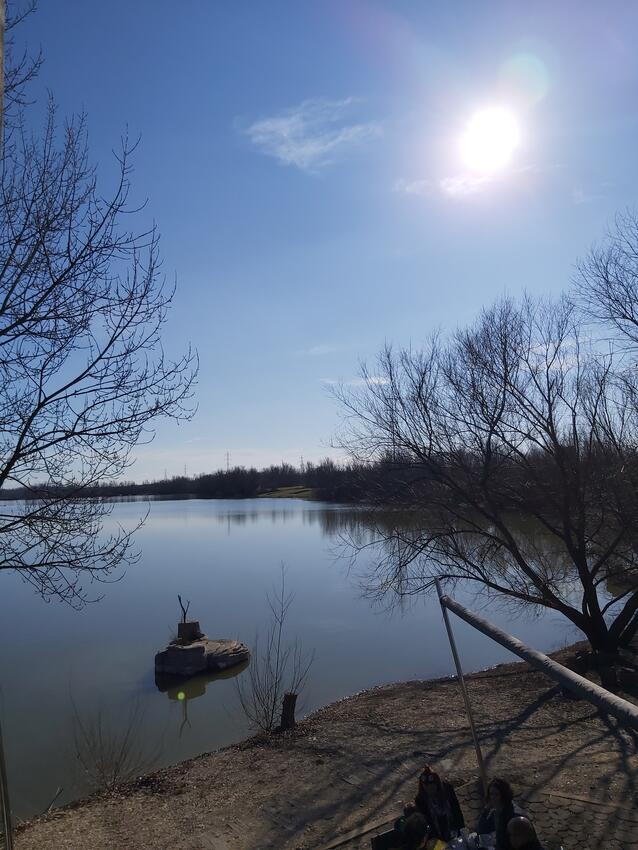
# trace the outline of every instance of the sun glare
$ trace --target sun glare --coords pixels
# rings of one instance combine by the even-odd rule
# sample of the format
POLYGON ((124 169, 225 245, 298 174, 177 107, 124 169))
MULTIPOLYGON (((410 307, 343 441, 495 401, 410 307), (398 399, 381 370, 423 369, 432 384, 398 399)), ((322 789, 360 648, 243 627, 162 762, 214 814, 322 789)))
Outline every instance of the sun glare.
POLYGON ((509 163, 514 152, 520 142, 520 129, 515 116, 507 109, 500 107, 494 107, 481 110, 475 113, 470 120, 460 142, 461 155, 466 166, 478 173, 487 175, 503 169, 509 163))

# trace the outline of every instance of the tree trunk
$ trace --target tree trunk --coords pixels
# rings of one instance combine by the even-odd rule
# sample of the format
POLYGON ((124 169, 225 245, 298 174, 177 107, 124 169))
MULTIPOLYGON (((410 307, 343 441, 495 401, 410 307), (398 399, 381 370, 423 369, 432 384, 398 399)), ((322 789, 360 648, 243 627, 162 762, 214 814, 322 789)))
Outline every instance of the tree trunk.
POLYGON ((589 617, 586 628, 583 628, 594 655, 598 653, 616 655, 619 647, 619 642, 610 632, 601 616, 599 620, 589 617))
POLYGON ((619 689, 618 671, 612 660, 608 656, 604 655, 598 659, 596 669, 600 676, 602 687, 613 693, 617 693, 619 689))
POLYGON ((286 731, 295 728, 295 713, 297 697, 298 695, 294 693, 286 693, 283 698, 281 718, 280 731, 286 731))

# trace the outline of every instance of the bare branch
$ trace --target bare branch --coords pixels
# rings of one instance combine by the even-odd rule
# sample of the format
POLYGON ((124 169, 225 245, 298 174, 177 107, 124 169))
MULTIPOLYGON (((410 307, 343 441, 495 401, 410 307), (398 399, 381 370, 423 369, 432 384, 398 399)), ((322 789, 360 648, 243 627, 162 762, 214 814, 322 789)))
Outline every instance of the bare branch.
MULTIPOLYGON (((377 599, 389 594, 399 599, 427 590, 437 574, 482 587, 487 593, 529 606, 553 609, 569 619, 598 648, 612 649, 627 641, 637 628, 638 586, 610 597, 601 581, 620 572, 638 577, 638 387, 635 364, 624 348, 601 347, 584 329, 588 320, 567 297, 548 303, 525 298, 518 303, 506 299, 483 311, 477 322, 444 340, 439 333, 421 351, 384 349, 373 369, 363 366, 360 385, 335 391, 344 417, 340 443, 357 460, 379 470, 376 504, 394 504, 412 513, 407 525, 399 518, 389 525, 381 512, 372 521, 373 532, 356 534, 347 543, 354 556, 373 544, 378 554, 368 578, 368 591, 377 599)), ((626 324, 638 293, 632 264, 625 262, 626 324)))
MULTIPOLYGON (((30 60, 25 56, 7 67, 8 99, 16 108, 5 132, 0 187, 0 487, 17 482, 31 493, 34 501, 11 504, 11 515, 0 519, 0 569, 14 569, 46 598, 58 597, 77 606, 90 598, 81 583, 82 575, 91 581, 107 579, 117 566, 135 560, 130 531, 104 537, 101 526, 112 508, 102 499, 82 500, 84 493, 104 480, 116 480, 131 464, 135 445, 152 439, 155 424, 162 416, 179 420, 193 415, 192 395, 198 358, 190 349, 173 359, 163 351, 161 335, 175 291, 163 281, 156 226, 132 228, 140 209, 130 202, 131 156, 137 144, 124 138, 115 159, 119 174, 109 195, 89 159, 84 115, 59 123, 52 98, 39 139, 27 129, 25 87, 39 68, 40 59, 30 60)), ((33 10, 33 4, 15 9, 9 30, 33 10)))

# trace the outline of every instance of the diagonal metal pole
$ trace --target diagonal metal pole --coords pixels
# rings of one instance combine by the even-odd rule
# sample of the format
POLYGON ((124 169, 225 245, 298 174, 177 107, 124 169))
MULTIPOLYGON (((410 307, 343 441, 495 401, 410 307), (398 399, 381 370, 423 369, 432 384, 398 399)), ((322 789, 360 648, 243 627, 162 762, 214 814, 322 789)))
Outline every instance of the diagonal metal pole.
POLYGON ((613 715, 625 726, 638 731, 638 706, 599 686, 593 682, 558 663, 544 654, 526 645, 519 640, 465 607, 449 596, 444 596, 441 601, 446 610, 451 611, 474 628, 524 660, 531 666, 539 670, 567 690, 590 702, 604 712, 613 715))
POLYGON ((488 784, 486 771, 479 741, 475 726, 473 714, 469 697, 453 633, 449 619, 448 612, 443 600, 443 595, 439 578, 435 578, 435 583, 444 620, 450 645, 467 714, 474 744, 479 771, 481 782, 485 796, 487 797, 488 784))
POLYGON ((0 822, 2 822, 4 842, 4 850, 13 850, 13 837, 7 775, 2 738, 2 730, 0 725, 0 822))

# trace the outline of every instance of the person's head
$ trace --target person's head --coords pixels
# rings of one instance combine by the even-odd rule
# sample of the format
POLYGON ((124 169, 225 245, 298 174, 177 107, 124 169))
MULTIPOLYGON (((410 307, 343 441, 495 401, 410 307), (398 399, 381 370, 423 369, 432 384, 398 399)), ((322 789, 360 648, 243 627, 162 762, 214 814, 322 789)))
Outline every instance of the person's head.
POLYGON ((427 822, 423 815, 417 812, 410 815, 406 820, 402 835, 402 839, 406 846, 412 850, 420 850, 420 848, 425 848, 428 838, 428 827, 427 822))
POLYGON ((442 782, 440 777, 429 765, 425 765, 424 769, 419 777, 419 790, 429 797, 440 795, 442 787, 442 782))
POLYGON ((513 801, 513 792, 508 782, 501 778, 495 778, 489 783, 488 790, 488 805, 498 810, 502 809, 513 801))
POLYGON ((507 826, 507 830, 510 843, 514 850, 523 850, 528 847, 533 846, 537 841, 537 837, 535 829, 532 823, 525 817, 520 816, 510 819, 507 826))

